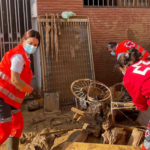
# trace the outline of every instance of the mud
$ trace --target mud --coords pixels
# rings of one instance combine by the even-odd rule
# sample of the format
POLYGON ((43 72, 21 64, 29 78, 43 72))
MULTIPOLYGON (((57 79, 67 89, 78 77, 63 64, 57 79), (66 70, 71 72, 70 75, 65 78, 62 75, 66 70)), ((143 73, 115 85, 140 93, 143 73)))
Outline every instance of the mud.
MULTIPOLYGON (((23 106, 24 126, 24 130, 20 140, 19 150, 49 150, 53 145, 53 149, 57 149, 57 147, 60 147, 61 143, 63 143, 68 137, 71 133, 68 132, 72 130, 74 129, 78 129, 82 128, 82 125, 83 124, 72 121, 72 119, 73 113, 69 111, 70 112, 62 112, 48 113, 44 113, 42 109, 36 111, 30 112, 27 110, 27 106, 25 105, 23 106)), ((0 150, 5 150, 6 148, 6 141, 0 148, 0 150)))

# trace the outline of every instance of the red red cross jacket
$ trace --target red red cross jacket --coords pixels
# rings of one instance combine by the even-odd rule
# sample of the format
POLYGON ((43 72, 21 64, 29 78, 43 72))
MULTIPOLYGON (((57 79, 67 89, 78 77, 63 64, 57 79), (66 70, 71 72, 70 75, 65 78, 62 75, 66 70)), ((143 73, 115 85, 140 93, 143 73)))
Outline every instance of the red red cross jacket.
POLYGON ((145 48, 143 48, 139 45, 134 42, 133 42, 129 40, 126 40, 122 42, 117 45, 116 50, 116 57, 118 61, 119 57, 118 59, 120 53, 126 53, 128 49, 135 47, 142 55, 141 60, 143 60, 147 59, 150 55, 146 50, 143 49, 145 48))
POLYGON ((4 56, 1 62, 0 63, 0 97, 2 97, 6 103, 7 103, 18 109, 21 107, 21 103, 22 103, 25 96, 25 92, 22 92, 16 88, 15 87, 12 83, 11 85, 11 69, 10 71, 11 63, 11 57, 15 54, 21 54, 23 57, 25 61, 25 64, 22 73, 20 75, 21 79, 27 83, 27 84, 31 84, 30 83, 32 79, 32 71, 30 67, 30 61, 27 57, 25 53, 25 51, 22 45, 18 45, 18 46, 8 51, 4 56))
POLYGON ((123 79, 125 88, 126 88, 128 92, 132 98, 132 100, 135 105, 139 110, 143 111, 147 110, 148 106, 150 106, 150 61, 140 61, 136 63, 128 67, 128 68, 125 74, 123 79))

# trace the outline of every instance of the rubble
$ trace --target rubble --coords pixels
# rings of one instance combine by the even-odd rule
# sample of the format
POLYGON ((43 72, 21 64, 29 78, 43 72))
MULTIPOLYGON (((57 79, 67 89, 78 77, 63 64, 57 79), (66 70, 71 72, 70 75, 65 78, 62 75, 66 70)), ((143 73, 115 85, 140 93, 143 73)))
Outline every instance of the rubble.
POLYGON ((142 140, 143 140, 144 135, 144 131, 140 130, 141 129, 134 128, 132 131, 132 133, 128 142, 128 145, 137 146, 139 146, 140 145, 142 140))
MULTIPOLYGON (((63 113, 57 112, 45 114, 42 110, 38 110, 30 112, 25 112, 29 114, 25 116, 25 129, 20 140, 20 149, 31 150, 58 150, 69 149, 70 145, 72 148, 72 143, 80 142, 84 143, 89 146, 88 143, 93 143, 94 139, 97 144, 95 147, 101 147, 103 143, 105 148, 107 144, 116 145, 130 145, 127 147, 123 147, 123 150, 128 148, 129 149, 135 149, 130 146, 139 147, 143 143, 145 130, 138 125, 133 124, 130 126, 119 124, 116 121, 116 117, 118 117, 120 111, 124 110, 123 108, 117 105, 123 104, 117 98, 117 92, 120 95, 119 91, 116 92, 116 98, 114 102, 112 88, 106 88, 100 83, 95 81, 91 83, 86 78, 85 82, 89 84, 81 84, 86 86, 82 87, 82 91, 76 87, 80 92, 84 92, 85 95, 80 99, 76 97, 76 107, 72 107, 71 110, 72 112, 63 113), (117 109, 114 109, 112 114, 111 103, 115 102, 117 106, 116 105, 117 109), (101 96, 99 91, 101 91, 104 90, 101 96), (88 86, 91 86, 90 89, 89 91, 88 86), (101 98, 105 98, 104 102, 101 98), (95 106, 96 109, 94 111, 94 104, 95 106), (29 119, 29 116, 33 116, 29 119), (88 92, 93 92, 89 94, 88 92)), ((132 106, 128 108, 126 106, 129 106, 131 104, 124 100, 125 106, 125 110, 130 112, 132 109, 133 113, 137 109, 133 109, 132 106)), ((125 121, 130 125, 128 122, 133 123, 128 120, 125 121)))
POLYGON ((104 142, 102 143, 107 144, 112 144, 125 145, 126 141, 126 134, 127 134, 125 130, 122 128, 114 128, 110 130, 106 130, 102 135, 104 139, 104 142))
POLYGON ((135 113, 134 112, 138 111, 132 102, 131 99, 124 99, 125 89, 122 83, 118 83, 109 88, 108 88, 103 84, 99 82, 86 79, 81 79, 73 82, 71 86, 71 90, 74 95, 76 98, 76 107, 78 108, 73 108, 71 109, 75 114, 73 118, 74 120, 84 122, 83 128, 90 136, 91 132, 95 137, 99 137, 102 136, 103 138, 103 143, 106 144, 130 145, 135 146, 141 146, 139 145, 143 142, 144 134, 145 130, 144 130, 137 128, 133 128, 128 127, 130 129, 128 130, 127 130, 127 126, 123 125, 119 127, 116 123, 116 116, 121 114, 121 115, 125 116, 127 120, 127 121, 131 123, 129 125, 133 123, 134 125, 137 124, 122 111, 124 110, 135 113), (96 133, 98 134, 94 134, 94 132, 96 133))

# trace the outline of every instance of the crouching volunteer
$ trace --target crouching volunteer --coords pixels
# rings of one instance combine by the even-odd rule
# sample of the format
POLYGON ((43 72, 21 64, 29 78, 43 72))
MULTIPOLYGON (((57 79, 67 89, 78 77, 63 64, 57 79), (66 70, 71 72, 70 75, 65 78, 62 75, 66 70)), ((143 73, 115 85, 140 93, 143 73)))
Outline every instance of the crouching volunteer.
MULTIPOLYGON (((129 40, 124 40, 126 41, 122 41, 121 43, 112 42, 108 43, 107 47, 109 52, 110 52, 111 55, 116 56, 116 60, 118 61, 121 55, 125 53, 130 49, 134 47, 135 47, 138 52, 140 52, 141 55, 140 60, 150 60, 150 54, 142 47, 136 43, 129 40)), ((124 99, 131 99, 130 95, 125 91, 124 99)))
MULTIPOLYGON (((128 52, 121 55, 118 61, 118 62, 120 69, 124 74, 123 80, 124 84, 125 87, 132 98, 132 100, 135 105, 139 110, 144 111, 148 109, 149 106, 150 108, 150 61, 144 61, 140 60, 141 58, 141 53, 140 53, 134 48, 133 48, 128 51, 128 52)), ((142 150, 149 150, 150 148, 150 124, 148 124, 148 128, 145 135, 144 146, 143 144, 142 150)))
POLYGON ((126 41, 122 41, 121 43, 111 42, 109 42, 107 46, 108 50, 112 56, 116 56, 116 59, 119 60, 120 56, 124 53, 125 53, 130 49, 135 47, 137 51, 141 53, 140 61, 141 60, 150 60, 150 54, 142 47, 136 43, 129 40, 124 40, 126 41))
POLYGON ((32 71, 30 67, 30 54, 33 54, 36 50, 39 45, 40 41, 40 35, 37 31, 31 30, 30 30, 26 32, 21 40, 20 44, 14 48, 10 50, 5 54, 0 63, 0 146, 8 137, 8 149, 11 150, 18 150, 19 142, 19 138, 21 135, 23 128, 23 118, 22 113, 20 109, 26 93, 30 94, 33 90, 33 89, 30 85, 30 83, 32 79, 32 71))

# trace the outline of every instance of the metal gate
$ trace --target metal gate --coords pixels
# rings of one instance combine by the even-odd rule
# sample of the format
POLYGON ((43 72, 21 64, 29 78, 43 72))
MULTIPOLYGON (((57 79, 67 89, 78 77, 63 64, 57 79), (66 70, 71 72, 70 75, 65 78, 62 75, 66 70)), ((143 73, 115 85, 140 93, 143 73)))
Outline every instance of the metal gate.
POLYGON ((31 9, 30 0, 0 0, 0 59, 2 58, 6 51, 7 51, 12 48, 18 44, 22 36, 26 31, 32 27, 31 22, 31 9))
POLYGON ((85 17, 75 16, 77 17, 72 18, 68 21, 61 19, 58 14, 52 14, 48 15, 39 17, 39 31, 41 35, 41 47, 40 51, 41 55, 42 81, 43 91, 46 93, 59 93, 60 109, 64 110, 68 109, 70 106, 74 104, 74 97, 71 92, 70 87, 71 83, 75 80, 82 78, 88 78, 93 79, 95 78, 94 71, 93 57, 91 44, 91 40, 89 23, 89 19, 85 17))

